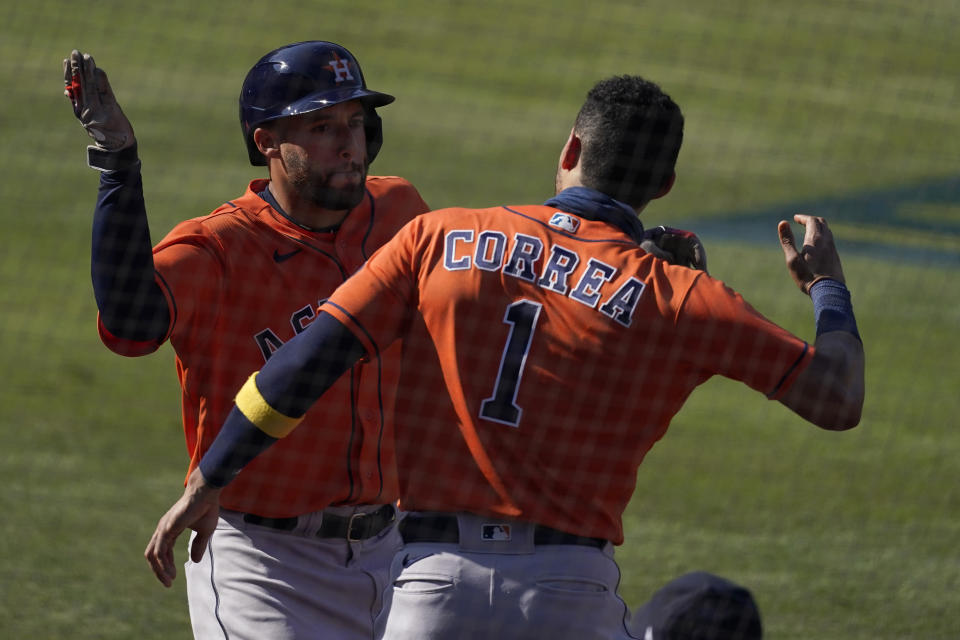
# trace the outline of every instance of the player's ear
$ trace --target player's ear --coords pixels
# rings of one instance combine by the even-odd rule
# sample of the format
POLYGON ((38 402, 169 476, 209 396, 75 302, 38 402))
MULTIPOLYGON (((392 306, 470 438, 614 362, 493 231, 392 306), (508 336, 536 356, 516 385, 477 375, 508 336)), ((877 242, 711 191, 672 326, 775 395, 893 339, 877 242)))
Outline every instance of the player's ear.
POLYGON ((580 159, 582 148, 582 144, 580 138, 572 131, 561 153, 561 161, 560 165, 563 170, 569 171, 576 167, 580 159))
POLYGON ((660 198, 666 196, 671 190, 676 180, 676 172, 674 171, 664 183, 660 190, 653 198, 654 199, 660 198))
POLYGON ((280 140, 276 133, 269 128, 259 127, 253 131, 253 140, 259 150, 264 157, 268 159, 280 157, 280 140))

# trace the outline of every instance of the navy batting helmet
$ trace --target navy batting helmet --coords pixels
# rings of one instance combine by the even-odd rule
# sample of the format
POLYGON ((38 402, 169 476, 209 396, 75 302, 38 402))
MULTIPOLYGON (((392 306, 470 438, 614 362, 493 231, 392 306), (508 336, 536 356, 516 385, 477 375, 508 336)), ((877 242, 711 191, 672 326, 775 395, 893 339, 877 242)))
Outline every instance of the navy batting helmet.
POLYGON ((382 144, 382 123, 374 108, 389 104, 395 100, 393 96, 367 89, 360 67, 355 57, 345 48, 334 43, 322 41, 308 41, 286 45, 264 55, 249 71, 244 81, 239 100, 239 113, 241 125, 251 164, 255 166, 264 166, 268 163, 253 141, 253 131, 267 121, 310 112, 351 100, 360 99, 366 107, 366 133, 368 162, 373 162, 382 144))

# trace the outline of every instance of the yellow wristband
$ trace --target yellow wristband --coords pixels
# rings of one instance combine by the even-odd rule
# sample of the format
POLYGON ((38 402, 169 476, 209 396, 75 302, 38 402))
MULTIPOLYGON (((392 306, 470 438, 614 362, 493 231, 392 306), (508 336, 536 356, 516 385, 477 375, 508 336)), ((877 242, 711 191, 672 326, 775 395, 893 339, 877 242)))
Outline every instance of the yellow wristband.
POLYGON ((275 438, 282 438, 289 434, 299 423, 303 419, 289 417, 273 409, 262 396, 255 383, 257 373, 253 373, 247 380, 236 396, 235 401, 236 406, 247 419, 268 435, 275 438))

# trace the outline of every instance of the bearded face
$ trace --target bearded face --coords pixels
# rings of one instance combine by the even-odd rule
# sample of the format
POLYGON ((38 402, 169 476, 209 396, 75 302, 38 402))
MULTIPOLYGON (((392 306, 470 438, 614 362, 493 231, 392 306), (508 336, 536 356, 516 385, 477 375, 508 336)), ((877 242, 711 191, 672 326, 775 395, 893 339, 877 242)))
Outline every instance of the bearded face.
POLYGON ((325 168, 310 164, 304 154, 298 148, 285 148, 282 154, 288 177, 291 185, 301 199, 328 210, 350 210, 361 202, 365 194, 365 184, 367 169, 365 163, 354 161, 346 161, 340 166, 325 168))
POLYGON ((347 211, 358 205, 364 197, 368 163, 365 125, 367 112, 360 100, 353 100, 302 114, 286 117, 270 122, 253 135, 264 137, 265 155, 279 151, 280 165, 271 170, 271 178, 285 183, 290 190, 292 199, 305 205, 329 211, 347 211))

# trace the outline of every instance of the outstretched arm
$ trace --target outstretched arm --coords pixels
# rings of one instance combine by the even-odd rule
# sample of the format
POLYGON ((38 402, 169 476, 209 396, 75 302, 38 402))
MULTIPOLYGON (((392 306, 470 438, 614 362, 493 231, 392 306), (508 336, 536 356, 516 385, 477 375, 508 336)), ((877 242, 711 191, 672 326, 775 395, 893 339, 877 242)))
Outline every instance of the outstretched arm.
POLYGON ((802 417, 825 429, 842 430, 853 428, 859 423, 864 401, 864 350, 857 328, 838 253, 834 245, 832 233, 823 218, 798 214, 793 219, 806 226, 802 249, 797 249, 789 221, 780 221, 778 230, 788 269, 798 287, 813 298, 817 329, 814 357, 809 366, 800 373, 792 386, 778 400, 802 417))
POLYGON ((199 469, 194 469, 188 478, 184 493, 160 520, 145 551, 144 555, 159 581, 166 587, 170 587, 176 576, 176 568, 173 549, 178 536, 187 528, 197 531, 197 535, 191 544, 190 555, 193 562, 200 562, 210 538, 215 531, 219 515, 219 497, 221 489, 210 485, 205 481, 199 469))
POLYGON ((91 261, 91 277, 102 324, 111 334, 122 339, 159 345, 169 332, 170 316, 166 300, 156 281, 135 136, 131 125, 116 100, 105 72, 97 67, 91 55, 75 50, 63 62, 65 95, 71 102, 74 113, 95 144, 87 147, 88 165, 102 172, 93 223, 91 261))
POLYGON ((364 354, 363 346, 344 325, 327 313, 321 311, 310 326, 274 353, 261 370, 251 377, 237 395, 235 405, 214 441, 190 476, 183 495, 160 520, 144 554, 159 581, 169 588, 176 574, 172 550, 178 537, 187 527, 197 531, 191 550, 191 559, 200 561, 217 521, 219 493, 247 464, 295 428, 311 405, 346 371, 364 354))

